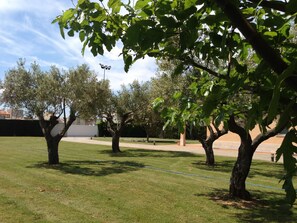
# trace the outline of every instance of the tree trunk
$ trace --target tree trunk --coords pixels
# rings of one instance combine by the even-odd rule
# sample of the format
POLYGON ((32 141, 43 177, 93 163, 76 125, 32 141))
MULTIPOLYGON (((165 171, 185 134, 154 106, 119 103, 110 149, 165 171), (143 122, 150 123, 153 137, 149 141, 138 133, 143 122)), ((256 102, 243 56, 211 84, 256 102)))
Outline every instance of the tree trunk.
POLYGON ((59 164, 59 157, 58 150, 59 140, 55 139, 56 138, 49 136, 51 137, 46 137, 48 153, 48 164, 51 165, 59 164))
POLYGON ((215 161, 213 149, 213 142, 206 142, 205 147, 203 146, 205 151, 206 157, 206 164, 209 166, 213 166, 215 165, 215 161))
POLYGON ((229 194, 232 198, 236 197, 247 200, 251 198, 250 193, 246 189, 245 181, 249 173, 252 161, 253 155, 255 151, 252 145, 252 140, 251 136, 248 131, 241 126, 235 122, 234 116, 231 116, 228 122, 229 128, 230 131, 239 135, 241 142, 240 146, 238 150, 238 156, 232 171, 231 177, 230 179, 229 194))
POLYGON ((249 173, 251 165, 254 152, 252 148, 252 146, 248 139, 247 141, 241 142, 239 149, 238 156, 235 164, 233 168, 230 180, 229 194, 232 198, 237 197, 243 199, 248 200, 251 198, 250 194, 246 189, 246 184, 245 186, 246 179, 249 173))
POLYGON ((75 113, 71 108, 70 110, 70 115, 68 120, 66 123, 66 117, 64 117, 64 127, 61 131, 61 132, 54 136, 53 137, 51 133, 54 127, 59 123, 58 121, 58 117, 54 116, 56 115, 51 115, 48 123, 45 120, 42 112, 38 114, 39 122, 41 128, 47 143, 48 155, 48 164, 51 165, 59 164, 59 160, 58 147, 60 141, 76 118, 75 113))
POLYGON ((119 132, 115 132, 115 134, 113 134, 112 139, 112 151, 113 153, 117 153, 121 152, 119 145, 120 135, 120 133, 119 132))

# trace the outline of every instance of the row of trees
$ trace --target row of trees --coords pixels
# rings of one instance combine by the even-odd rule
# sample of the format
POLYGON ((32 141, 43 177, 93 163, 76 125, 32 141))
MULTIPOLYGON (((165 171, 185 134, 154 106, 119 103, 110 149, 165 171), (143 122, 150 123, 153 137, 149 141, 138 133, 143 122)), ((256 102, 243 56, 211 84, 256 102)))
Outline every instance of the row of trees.
POLYGON ((98 80, 95 73, 89 69, 88 65, 82 65, 67 71, 59 69, 53 65, 48 71, 42 71, 40 67, 37 63, 32 63, 29 68, 26 67, 25 60, 20 59, 17 63, 17 66, 7 71, 3 85, 4 90, 1 97, 2 102, 11 107, 25 109, 26 115, 32 118, 38 118, 39 122, 47 143, 48 153, 48 162, 50 165, 59 163, 58 147, 60 141, 77 117, 88 119, 97 120, 97 122, 104 122, 108 130, 112 137, 112 152, 116 153, 120 151, 119 140, 127 124, 131 124, 143 127, 149 140, 150 135, 161 135, 163 124, 164 123, 159 114, 154 111, 152 107, 152 100, 158 96, 168 99, 167 105, 172 104, 171 97, 174 91, 173 86, 177 87, 184 85, 181 78, 179 78, 179 84, 175 83, 177 80, 170 77, 160 69, 159 75, 150 81, 143 83, 136 81, 128 85, 122 85, 120 90, 115 92, 110 89, 108 80, 98 80), (55 135, 58 123, 64 123, 63 128, 55 135))
POLYGON ((64 38, 64 29, 71 36, 77 31, 83 44, 83 51, 88 45, 93 55, 104 54, 105 49, 109 51, 114 47, 119 39, 123 44, 122 53, 126 71, 137 60, 145 56, 166 59, 170 61, 176 61, 176 73, 188 71, 196 75, 189 87, 191 91, 190 97, 183 97, 183 92, 175 96, 183 102, 165 112, 171 120, 183 128, 185 122, 196 121, 208 126, 214 125, 218 131, 218 124, 222 122, 225 128, 239 135, 241 140, 237 161, 234 166, 230 182, 230 196, 249 198, 249 194, 245 187, 245 180, 249 172, 253 155, 259 144, 285 127, 290 129, 277 153, 277 160, 282 155, 284 159, 284 167, 287 173, 284 177, 284 188, 291 204, 295 201, 296 195, 293 185, 293 177, 296 172, 296 159, 292 156, 297 150, 293 143, 297 141, 297 131, 295 127, 297 123, 297 55, 296 38, 292 34, 296 28, 296 0, 281 1, 255 0, 209 0, 205 1, 193 0, 137 0, 135 5, 117 0, 109 0, 107 7, 101 2, 95 2, 88 0, 79 0, 74 8, 70 8, 54 20, 60 25, 61 34, 64 38), (262 134, 252 140, 248 130, 253 128, 257 125, 261 127, 262 134), (269 125, 276 119, 278 124, 275 129, 269 129, 269 125))

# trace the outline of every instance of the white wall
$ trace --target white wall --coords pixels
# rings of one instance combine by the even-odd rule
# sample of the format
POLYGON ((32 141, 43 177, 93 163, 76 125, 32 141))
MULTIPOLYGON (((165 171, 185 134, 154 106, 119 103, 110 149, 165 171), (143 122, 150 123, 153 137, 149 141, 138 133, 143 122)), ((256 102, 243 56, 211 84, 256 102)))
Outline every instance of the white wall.
MULTIPOLYGON (((70 137, 89 137, 98 136, 98 128, 97 126, 79 125, 71 125, 67 132, 66 131, 65 137, 69 136, 70 137)), ((51 133, 52 135, 56 135, 63 128, 64 124, 60 123, 59 124, 55 126, 51 133)))

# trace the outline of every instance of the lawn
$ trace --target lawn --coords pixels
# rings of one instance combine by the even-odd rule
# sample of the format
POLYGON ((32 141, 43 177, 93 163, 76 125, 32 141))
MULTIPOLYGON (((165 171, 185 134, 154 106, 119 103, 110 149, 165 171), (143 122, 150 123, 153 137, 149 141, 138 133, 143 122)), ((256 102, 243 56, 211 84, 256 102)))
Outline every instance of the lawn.
POLYGON ((254 196, 254 200, 247 202, 239 201, 235 202, 227 198, 228 179, 234 162, 233 158, 217 157, 217 167, 209 168, 204 165, 205 157, 188 153, 176 152, 152 151, 137 149, 128 149, 122 148, 123 153, 115 156, 110 153, 110 148, 105 146, 80 144, 61 142, 60 147, 60 165, 50 167, 44 162, 47 160, 46 145, 43 138, 18 138, 0 137, 0 223, 33 222, 89 222, 104 222, 108 223, 119 222, 156 222, 160 223, 189 222, 225 222, 297 222, 296 204, 291 210, 284 202, 284 192, 280 189, 279 178, 282 174, 282 165, 266 162, 254 162, 249 179, 247 187, 254 196))

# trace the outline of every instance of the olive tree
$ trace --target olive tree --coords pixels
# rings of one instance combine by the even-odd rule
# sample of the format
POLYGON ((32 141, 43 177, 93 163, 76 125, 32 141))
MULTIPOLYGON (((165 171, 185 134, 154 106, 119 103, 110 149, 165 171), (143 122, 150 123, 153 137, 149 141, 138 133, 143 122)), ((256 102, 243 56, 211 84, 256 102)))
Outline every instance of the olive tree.
POLYGON ((24 60, 20 60, 15 68, 9 69, 6 73, 3 86, 4 90, 2 96, 2 101, 7 105, 13 107, 24 108, 29 115, 38 119, 47 144, 48 158, 49 165, 59 164, 59 158, 58 147, 60 141, 76 118, 80 116, 88 117, 89 111, 94 109, 94 103, 99 101, 103 104, 104 100, 103 93, 105 90, 100 83, 96 80, 96 77, 85 64, 66 71, 62 71, 56 67, 52 66, 49 71, 42 71, 40 67, 37 63, 32 63, 29 69, 26 68, 24 60), (59 122, 63 123, 62 128, 57 127, 59 122))
POLYGON ((116 92, 110 93, 108 100, 107 106, 97 114, 102 120, 107 122, 107 129, 112 136, 112 151, 115 153, 120 152, 119 141, 122 133, 124 129, 127 124, 133 123, 145 126, 150 119, 150 104, 148 88, 149 86, 147 82, 142 84, 135 80, 130 84, 126 85, 122 85, 120 90, 116 92))

